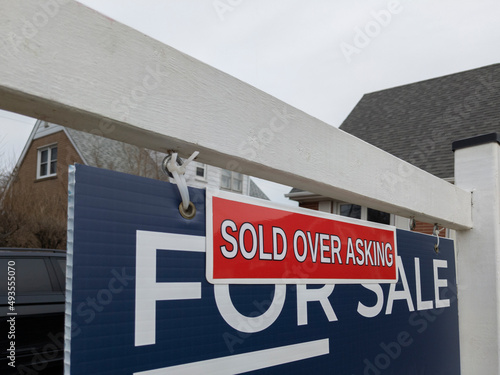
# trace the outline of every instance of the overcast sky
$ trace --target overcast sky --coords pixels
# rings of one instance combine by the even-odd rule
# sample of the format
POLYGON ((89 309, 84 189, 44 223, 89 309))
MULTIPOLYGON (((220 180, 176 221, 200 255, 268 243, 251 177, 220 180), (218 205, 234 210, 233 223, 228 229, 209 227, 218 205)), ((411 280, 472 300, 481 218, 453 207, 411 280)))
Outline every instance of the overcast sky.
MULTIPOLYGON (((308 113, 334 126, 339 126, 360 99, 363 94, 500 62, 500 0, 422 0, 418 1, 288 0, 121 0, 80 0, 85 4, 121 22, 129 25, 173 47, 255 86, 308 113)), ((7 113, 0 113, 0 147, 3 146, 3 154, 15 159, 20 153, 34 121, 7 113)))

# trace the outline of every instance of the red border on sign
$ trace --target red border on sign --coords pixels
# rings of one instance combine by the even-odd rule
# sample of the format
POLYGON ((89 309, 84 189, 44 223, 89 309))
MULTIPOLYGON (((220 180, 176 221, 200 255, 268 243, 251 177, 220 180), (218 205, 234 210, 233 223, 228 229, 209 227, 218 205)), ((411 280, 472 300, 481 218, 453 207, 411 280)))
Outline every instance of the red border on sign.
POLYGON ((207 191, 207 280, 214 284, 293 284, 364 283, 393 283, 397 281, 397 256, 395 227, 347 218, 341 216, 281 205, 257 199, 221 191, 207 191))

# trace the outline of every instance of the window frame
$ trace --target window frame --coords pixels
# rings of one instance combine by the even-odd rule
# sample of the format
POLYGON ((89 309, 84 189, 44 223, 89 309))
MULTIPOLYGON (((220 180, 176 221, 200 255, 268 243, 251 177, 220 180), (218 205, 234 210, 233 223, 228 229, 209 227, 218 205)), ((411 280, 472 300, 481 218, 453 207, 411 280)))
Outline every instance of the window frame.
POLYGON ((41 290, 30 290, 28 291, 19 285, 17 284, 16 295, 22 298, 33 297, 38 298, 38 296, 59 294, 65 290, 65 287, 57 277, 56 272, 53 267, 54 267, 49 257, 36 255, 31 256, 15 256, 7 257, 3 256, 1 257, 2 261, 15 261, 16 266, 18 269, 23 268, 22 272, 26 273, 30 269, 24 262, 35 261, 40 263, 36 267, 46 279, 44 280, 37 278, 38 282, 47 281, 47 286, 50 286, 50 289, 44 288, 41 290))
POLYGON ((244 175, 241 173, 225 169, 221 169, 221 177, 220 182, 219 184, 221 189, 238 193, 243 193, 243 191, 244 175), (225 177, 229 177, 229 187, 223 186, 222 183, 222 174, 229 171, 229 175, 225 177), (234 187, 235 185, 234 181, 236 180, 240 181, 240 189, 237 189, 234 187), (238 174, 240 177, 240 179, 235 178, 238 174))
POLYGON ((366 215, 366 211, 363 206, 345 202, 340 202, 342 203, 338 203, 338 213, 340 216, 347 217, 360 220, 366 220, 367 216, 366 215), (342 210, 342 206, 345 206, 343 205, 358 206, 360 207, 360 215, 359 219, 358 217, 343 215, 341 214, 342 210))
POLYGON ((206 182, 207 180, 207 164, 203 163, 197 162, 195 166, 195 179, 197 180, 206 182), (203 171, 203 176, 200 176, 196 173, 198 172, 198 168, 201 168, 203 171))
POLYGON ((58 146, 57 142, 52 144, 43 146, 37 149, 37 155, 36 176, 37 180, 53 177, 57 176, 57 162, 59 155, 58 151, 58 146), (42 164, 42 154, 44 151, 48 151, 46 165, 47 163, 47 174, 43 175, 41 174, 42 164), (51 174, 51 163, 55 161, 55 172, 51 174), (54 148, 57 154, 55 160, 51 160, 54 148))
MULTIPOLYGON (((368 220, 368 208, 367 206, 357 205, 361 207, 361 217, 358 219, 359 218, 354 218, 354 219, 366 221, 369 222, 373 222, 368 220)), ((345 202, 337 202, 336 205, 335 209, 335 213, 342 216, 341 213, 341 206, 344 205, 349 205, 353 203, 345 202)), ((389 224, 383 224, 385 225, 389 225, 394 226, 395 224, 395 216, 389 212, 390 218, 389 224)), ((345 216, 343 217, 347 217, 349 216, 345 216)), ((377 223, 379 222, 374 222, 377 223)))

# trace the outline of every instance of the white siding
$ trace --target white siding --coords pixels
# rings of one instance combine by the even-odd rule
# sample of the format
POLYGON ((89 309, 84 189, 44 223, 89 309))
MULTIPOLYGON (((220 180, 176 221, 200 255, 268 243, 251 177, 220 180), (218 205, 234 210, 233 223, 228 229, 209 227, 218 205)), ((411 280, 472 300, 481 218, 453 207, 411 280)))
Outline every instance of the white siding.
MULTIPOLYGON (((192 162, 187 167, 185 175, 188 186, 199 188, 205 188, 209 187, 213 188, 220 189, 221 179, 221 168, 209 165, 206 165, 206 177, 204 180, 196 176, 196 167, 198 166, 197 162, 192 162)), ((249 194, 249 178, 247 175, 243 175, 242 194, 247 195, 249 194)))
POLYGON ((62 126, 50 123, 44 121, 40 121, 38 128, 37 128, 33 139, 36 139, 41 138, 60 131, 63 131, 64 128, 62 126))

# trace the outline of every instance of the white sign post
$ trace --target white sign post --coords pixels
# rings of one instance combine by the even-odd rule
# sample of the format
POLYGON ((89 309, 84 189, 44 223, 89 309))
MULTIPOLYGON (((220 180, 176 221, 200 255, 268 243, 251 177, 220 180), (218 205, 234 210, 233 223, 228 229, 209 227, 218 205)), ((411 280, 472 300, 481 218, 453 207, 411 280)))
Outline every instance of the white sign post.
POLYGON ((455 175, 456 185, 473 192, 473 209, 474 229, 457 232, 457 264, 460 336, 462 374, 500 374, 500 368, 500 329, 499 324, 500 308, 499 304, 500 280, 500 134, 492 134, 488 136, 478 137, 462 142, 455 142, 455 175))

